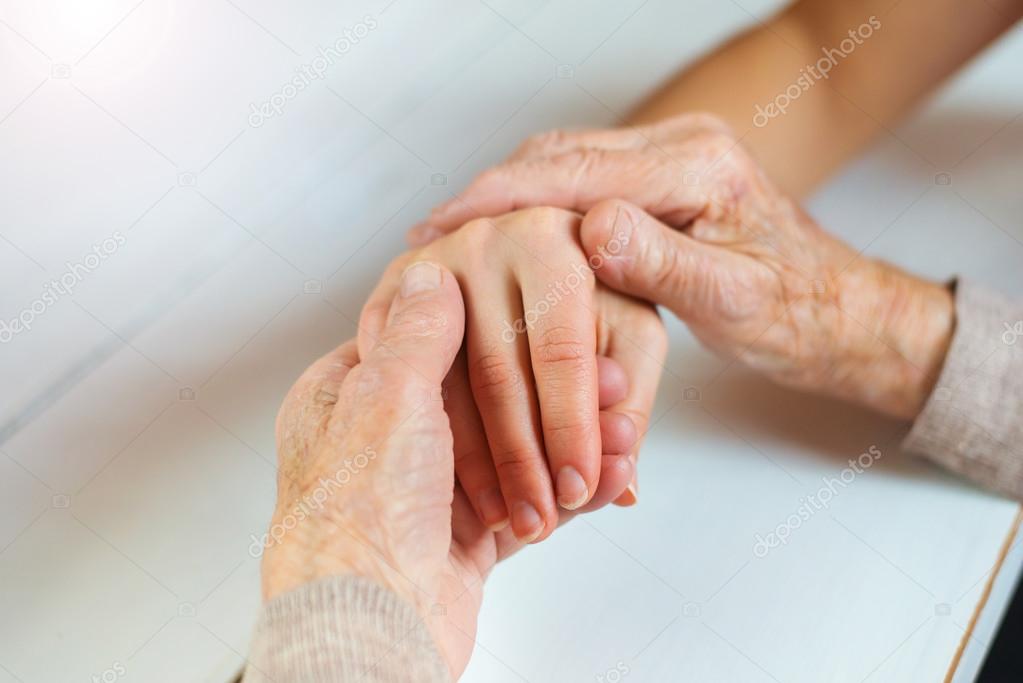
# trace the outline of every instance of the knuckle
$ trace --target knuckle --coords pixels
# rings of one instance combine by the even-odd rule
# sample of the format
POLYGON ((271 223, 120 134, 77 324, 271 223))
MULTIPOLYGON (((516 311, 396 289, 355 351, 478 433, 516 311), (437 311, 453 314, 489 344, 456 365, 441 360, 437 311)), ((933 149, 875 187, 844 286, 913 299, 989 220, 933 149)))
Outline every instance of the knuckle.
POLYGON ((473 190, 492 186, 498 184, 503 183, 506 175, 502 166, 495 166, 487 169, 479 174, 471 185, 470 190, 473 190))
POLYGON ((549 448, 556 444, 574 449, 584 442, 586 436, 594 427, 585 420, 577 416, 564 416, 562 419, 544 426, 544 434, 549 448))
POLYGON ((514 234, 522 235, 522 238, 537 241, 549 238, 560 237, 575 226, 579 219, 575 213, 559 208, 547 206, 540 206, 521 209, 505 216, 501 222, 501 226, 514 234))
POLYGON ((756 165, 736 138, 730 134, 719 131, 705 131, 694 136, 693 143, 697 150, 698 156, 707 170, 709 182, 722 184, 727 188, 744 184, 746 179, 756 173, 756 165))
POLYGON ((372 361, 361 365, 350 374, 351 391, 356 400, 370 402, 361 409, 369 413, 365 406, 371 406, 377 418, 390 420, 400 413, 404 413, 399 419, 407 421, 402 424, 404 431, 412 431, 417 423, 409 418, 409 409, 419 409, 435 398, 437 392, 426 383, 418 373, 410 372, 408 364, 398 356, 388 351, 377 355, 372 361))
POLYGON ((685 257, 681 250, 674 248, 670 245, 656 244, 656 246, 647 243, 648 258, 644 261, 651 264, 650 273, 652 291, 668 293, 674 293, 684 288, 684 284, 681 280, 685 269, 685 257))
POLYGON ((497 230, 495 219, 488 217, 479 217, 471 220, 464 224, 462 228, 454 233, 459 239, 463 239, 474 242, 484 241, 489 239, 494 235, 497 230))
POLYGON ((485 465, 490 459, 488 451, 481 446, 471 448, 454 448, 454 466, 456 470, 462 474, 474 474, 479 470, 481 465, 485 465))
POLYGON ((540 206, 523 209, 517 213, 517 217, 534 224, 546 227, 559 226, 571 222, 575 216, 572 212, 559 208, 547 206, 540 206))
POLYGON ((542 364, 564 366, 578 366, 580 370, 585 369, 585 363, 594 353, 580 340, 578 332, 574 328, 563 326, 553 326, 539 331, 534 347, 534 352, 538 361, 542 364))
POLYGON ((535 485, 542 485, 547 477, 547 473, 541 455, 525 447, 505 449, 499 454, 495 453, 495 467, 500 480, 506 482, 512 481, 521 483, 526 486, 535 485))
POLYGON ((445 333, 449 325, 449 320, 446 310, 437 306, 426 306, 420 305, 397 311, 393 316, 384 340, 393 340, 397 337, 414 337, 433 338, 441 336, 445 333))
POLYGON ((716 131, 706 131, 695 135, 692 142, 701 152, 700 156, 709 167, 724 169, 735 172, 740 167, 737 163, 741 156, 737 142, 732 136, 716 131))
POLYGON ((531 149, 540 152, 551 149, 557 149, 565 145, 568 141, 568 135, 564 130, 555 129, 531 137, 529 141, 531 149))
POLYGON ((686 123, 698 129, 703 129, 731 136, 733 135, 730 125, 718 115, 707 112, 693 112, 686 115, 686 123))
POLYGON ((520 396, 524 393, 524 379, 514 366, 512 359, 501 355, 492 353, 482 355, 470 362, 469 371, 471 382, 474 392, 479 394, 482 400, 503 400, 520 396))

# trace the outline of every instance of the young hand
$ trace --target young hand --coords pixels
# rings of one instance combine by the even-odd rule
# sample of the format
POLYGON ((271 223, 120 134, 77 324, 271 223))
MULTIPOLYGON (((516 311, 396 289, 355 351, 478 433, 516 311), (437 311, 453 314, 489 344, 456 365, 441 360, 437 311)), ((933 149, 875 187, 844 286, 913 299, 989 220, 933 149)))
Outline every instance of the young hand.
POLYGON ((466 341, 447 378, 445 402, 455 440, 455 471, 474 508, 490 529, 499 529, 508 521, 517 539, 527 543, 545 538, 558 526, 558 508, 590 510, 617 498, 620 503, 634 502, 635 456, 650 413, 666 349, 665 334, 654 308, 597 284, 592 272, 602 265, 600 257, 588 259, 579 240, 579 215, 558 209, 538 208, 472 222, 423 248, 399 257, 388 269, 363 311, 359 339, 360 353, 374 347, 404 266, 414 260, 431 260, 450 268, 460 284, 465 301, 466 341))

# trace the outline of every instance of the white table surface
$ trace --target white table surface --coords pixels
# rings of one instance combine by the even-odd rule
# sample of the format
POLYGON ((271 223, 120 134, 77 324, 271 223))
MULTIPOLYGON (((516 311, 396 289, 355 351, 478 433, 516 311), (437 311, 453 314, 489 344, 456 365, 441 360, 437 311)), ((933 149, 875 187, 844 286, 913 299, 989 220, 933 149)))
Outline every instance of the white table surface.
MULTIPOLYGON (((288 385, 313 358, 352 334, 360 305, 384 264, 401 250, 404 229, 531 133, 558 125, 609 124, 676 66, 770 11, 777 2, 633 0, 622 3, 400 0, 362 3, 168 0, 24 3, 2 1, 0 17, 0 319, 11 320, 103 239, 120 233, 125 242, 0 351, 0 681, 225 681, 240 666, 258 603, 258 563, 247 550, 266 525, 274 494, 273 416, 288 385), (259 127, 249 125, 250 105, 278 93, 299 67, 360 22, 375 26, 316 82, 259 127)), ((642 464, 640 504, 587 516, 498 568, 488 586, 477 648, 466 682, 614 680, 617 668, 631 681, 908 681, 970 680, 980 663, 1023 559, 1019 543, 999 562, 1013 536, 1020 505, 976 489, 897 451, 904 426, 850 407, 777 389, 701 351, 683 328, 671 323, 673 345, 642 464), (779 525, 823 482, 872 445, 884 456, 764 558, 753 554, 754 537, 779 525), (701 401, 681 401, 685 387, 698 387, 701 401)), ((1023 292, 1020 174, 1023 37, 1018 29, 816 196, 810 206, 822 223, 859 247, 936 278, 963 273, 1013 293, 1023 292)))

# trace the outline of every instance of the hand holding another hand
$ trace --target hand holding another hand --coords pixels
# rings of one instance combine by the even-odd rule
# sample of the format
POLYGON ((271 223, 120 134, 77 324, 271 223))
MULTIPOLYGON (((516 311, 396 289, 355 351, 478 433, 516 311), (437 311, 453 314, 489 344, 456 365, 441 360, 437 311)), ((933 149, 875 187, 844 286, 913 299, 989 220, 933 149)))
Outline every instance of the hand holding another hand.
POLYGON ((533 204, 553 205, 588 212, 580 233, 588 255, 595 255, 612 234, 629 233, 628 245, 595 272, 611 288, 670 307, 711 349, 741 360, 783 384, 853 400, 898 417, 911 418, 919 412, 940 372, 954 323, 952 299, 947 287, 915 277, 886 263, 864 257, 824 231, 792 201, 777 191, 722 123, 707 115, 683 115, 651 126, 618 130, 544 134, 526 142, 507 162, 480 175, 462 195, 441 206, 409 235, 413 242, 427 241, 456 227, 469 218, 533 204))
POLYGON ((460 675, 472 651, 484 579, 496 562, 520 547, 509 529, 492 533, 479 520, 454 478, 452 435, 441 394, 442 383, 463 341, 464 309, 457 283, 450 272, 428 261, 411 264, 399 278, 398 291, 389 306, 377 342, 361 357, 352 339, 314 363, 293 386, 278 415, 278 499, 262 564, 263 596, 267 601, 323 578, 358 576, 378 583, 412 605, 429 630, 452 675, 460 675))
POLYGON ((651 412, 666 350, 666 337, 654 308, 600 284, 592 274, 602 257, 588 258, 579 237, 580 217, 569 211, 540 207, 473 221, 448 235, 395 260, 365 306, 360 324, 360 354, 374 346, 402 270, 411 260, 430 260, 448 267, 461 284, 466 310, 466 342, 446 380, 446 406, 451 417, 457 478, 483 521, 496 530, 509 521, 515 536, 525 543, 547 538, 558 525, 559 509, 589 511, 615 500, 624 505, 635 501, 635 458, 651 412))

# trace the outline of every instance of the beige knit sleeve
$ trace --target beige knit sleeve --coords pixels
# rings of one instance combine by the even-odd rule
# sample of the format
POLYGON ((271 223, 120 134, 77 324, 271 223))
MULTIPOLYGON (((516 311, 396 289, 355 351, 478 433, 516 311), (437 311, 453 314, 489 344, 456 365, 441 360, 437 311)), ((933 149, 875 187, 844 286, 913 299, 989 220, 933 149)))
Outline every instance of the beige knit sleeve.
POLYGON ((372 581, 358 577, 327 577, 275 598, 264 606, 258 621, 243 683, 328 683, 355 681, 362 683, 449 683, 450 675, 423 621, 411 606, 396 595, 372 581))
POLYGON ((903 443, 904 449, 920 454, 945 467, 984 486, 1017 499, 1023 499, 1023 303, 1014 302, 972 283, 960 281, 956 289, 956 328, 951 346, 936 387, 903 443))

